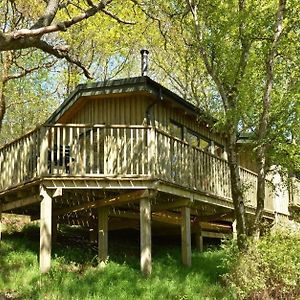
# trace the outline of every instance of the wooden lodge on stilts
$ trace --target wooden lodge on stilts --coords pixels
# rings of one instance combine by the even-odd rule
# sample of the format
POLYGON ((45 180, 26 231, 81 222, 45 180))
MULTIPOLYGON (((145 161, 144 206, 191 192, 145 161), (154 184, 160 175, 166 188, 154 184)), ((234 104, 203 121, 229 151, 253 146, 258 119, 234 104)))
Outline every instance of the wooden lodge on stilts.
MULTIPOLYGON (((182 263, 191 266, 191 236, 195 237, 198 249, 203 248, 203 237, 221 238, 232 233, 234 221, 233 205, 231 197, 230 173, 227 161, 225 137, 210 130, 213 122, 203 112, 148 77, 143 76, 92 84, 79 85, 43 125, 0 149, 0 212, 30 215, 32 219, 40 219, 40 272, 48 272, 51 264, 51 242, 56 233, 57 224, 79 224, 98 231, 99 260, 107 259, 109 231, 129 228, 140 229, 140 249, 141 271, 146 274, 151 274, 151 234, 167 234, 174 229, 181 233, 182 263)), ((277 216, 289 216, 289 208, 300 208, 300 183, 295 179, 292 189, 278 192, 274 189, 271 181, 267 181, 266 199, 264 217, 271 221, 277 216)), ((255 213, 257 176, 250 152, 245 147, 240 153, 240 173, 245 186, 246 211, 249 218, 255 213)))

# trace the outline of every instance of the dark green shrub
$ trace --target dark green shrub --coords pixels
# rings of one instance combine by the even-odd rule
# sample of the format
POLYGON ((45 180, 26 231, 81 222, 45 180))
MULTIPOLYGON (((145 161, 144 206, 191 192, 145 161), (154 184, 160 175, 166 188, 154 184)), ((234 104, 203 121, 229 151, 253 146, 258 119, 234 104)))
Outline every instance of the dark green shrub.
POLYGON ((258 241, 250 241, 248 249, 246 253, 239 253, 234 242, 228 243, 224 246, 226 254, 224 262, 230 270, 225 277, 226 281, 234 291, 239 299, 280 299, 285 300, 300 299, 300 233, 284 228, 278 228, 273 230, 258 241))

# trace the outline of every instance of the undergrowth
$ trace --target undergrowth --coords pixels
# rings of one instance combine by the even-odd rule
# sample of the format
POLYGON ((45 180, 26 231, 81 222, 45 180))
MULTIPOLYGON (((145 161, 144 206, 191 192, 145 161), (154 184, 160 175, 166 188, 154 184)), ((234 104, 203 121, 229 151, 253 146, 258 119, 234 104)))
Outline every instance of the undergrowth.
POLYGON ((96 246, 89 245, 82 237, 82 232, 74 232, 68 236, 68 229, 53 248, 51 271, 45 275, 40 275, 38 266, 39 230, 37 226, 27 226, 20 232, 5 234, 0 249, 0 299, 110 299, 165 299, 184 300, 188 299, 203 300, 223 299, 270 300, 293 300, 300 299, 300 233, 294 232, 281 228, 272 231, 263 237, 257 242, 249 241, 249 246, 246 252, 240 254, 234 241, 226 241, 221 248, 209 249, 202 253, 194 251, 192 255, 192 268, 184 268, 180 262, 180 248, 178 244, 172 246, 153 242, 153 272, 150 278, 143 277, 139 270, 139 245, 137 237, 117 236, 109 239, 109 250, 110 256, 106 265, 98 265, 96 246))
POLYGON ((221 266, 222 262, 223 250, 212 250, 201 253, 194 252, 192 258, 194 265, 190 268, 185 268, 180 263, 180 247, 174 247, 153 245, 153 272, 150 278, 144 278, 139 271, 139 253, 138 240, 129 239, 126 243, 126 238, 110 240, 109 248, 110 256, 108 262, 104 267, 97 264, 96 251, 83 242, 71 240, 65 237, 60 239, 54 248, 51 271, 45 275, 40 275, 38 265, 38 228, 27 227, 20 233, 5 235, 0 248, 0 297, 6 294, 15 299, 118 299, 182 299, 232 299, 230 291, 221 284, 220 278, 227 271, 221 266))
POLYGON ((289 300, 300 299, 300 233, 286 228, 281 227, 271 231, 258 241, 249 241, 249 245, 248 250, 244 253, 239 253, 235 242, 230 242, 223 247, 225 251, 223 258, 224 264, 230 270, 224 277, 226 282, 231 288, 238 299, 261 300, 289 300))

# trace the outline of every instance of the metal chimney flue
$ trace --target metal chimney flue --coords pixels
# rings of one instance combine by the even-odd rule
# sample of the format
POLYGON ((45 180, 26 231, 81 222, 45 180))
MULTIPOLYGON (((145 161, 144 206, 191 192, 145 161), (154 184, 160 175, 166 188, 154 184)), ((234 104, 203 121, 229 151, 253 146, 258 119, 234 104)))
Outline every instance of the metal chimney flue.
POLYGON ((148 57, 149 51, 145 49, 143 49, 140 51, 141 55, 141 75, 143 76, 147 76, 148 68, 148 57))

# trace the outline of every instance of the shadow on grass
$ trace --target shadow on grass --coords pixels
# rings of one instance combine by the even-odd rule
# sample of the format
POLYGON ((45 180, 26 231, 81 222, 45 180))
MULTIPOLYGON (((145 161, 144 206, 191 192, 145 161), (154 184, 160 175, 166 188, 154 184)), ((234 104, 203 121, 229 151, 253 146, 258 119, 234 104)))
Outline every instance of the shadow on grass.
MULTIPOLYGON (((176 299, 186 299, 185 295, 197 294, 196 298, 191 297, 187 299, 202 299, 198 297, 208 297, 209 291, 199 296, 203 289, 208 289, 204 284, 216 286, 220 277, 225 271, 220 268, 222 257, 221 251, 210 251, 203 253, 193 253, 191 269, 181 265, 180 246, 161 246, 157 244, 153 244, 153 274, 149 279, 145 279, 139 272, 139 235, 127 236, 111 235, 109 241, 109 250, 110 256, 108 265, 103 268, 97 266, 97 249, 95 245, 88 244, 83 237, 65 234, 58 238, 58 243, 54 245, 52 253, 53 258, 53 267, 48 275, 42 276, 37 272, 27 281, 31 288, 19 290, 24 299, 42 299, 46 298, 53 299, 176 299)), ((7 262, 6 258, 11 251, 22 252, 30 252, 32 256, 38 257, 39 247, 39 227, 28 229, 16 234, 3 237, 7 242, 6 247, 0 249, 0 276, 6 276, 5 281, 9 280, 10 274, 17 272, 20 268, 16 261, 7 262)), ((207 299, 223 299, 220 287, 217 291, 213 291, 214 295, 207 299)))

